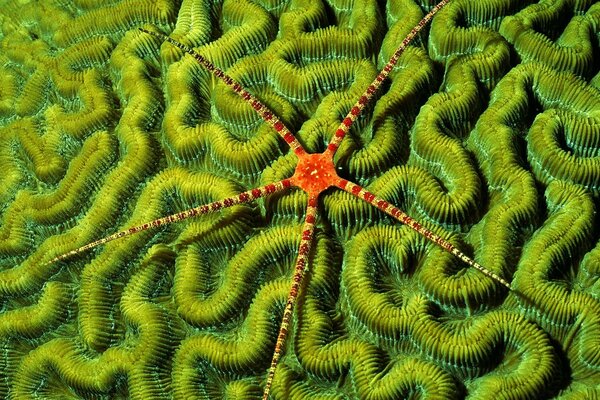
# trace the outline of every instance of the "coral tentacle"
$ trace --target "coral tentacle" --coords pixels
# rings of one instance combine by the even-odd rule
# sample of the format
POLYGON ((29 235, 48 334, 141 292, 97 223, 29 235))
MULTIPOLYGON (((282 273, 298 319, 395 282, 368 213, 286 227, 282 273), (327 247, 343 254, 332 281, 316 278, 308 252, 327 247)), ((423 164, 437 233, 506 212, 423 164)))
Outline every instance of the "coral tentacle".
POLYGON ((351 109, 338 127, 329 144, 326 151, 335 154, 345 136, 349 131, 352 125, 368 104, 372 101, 373 97, 396 64, 400 56, 410 43, 427 23, 432 19, 435 14, 447 4, 451 0, 442 0, 426 14, 412 30, 408 34, 403 40, 388 62, 379 73, 373 82, 367 88, 351 109))
POLYGON ((284 180, 246 191, 234 196, 202 205, 186 210, 137 225, 115 233, 55 257, 44 264, 47 265, 57 262, 103 244, 153 228, 177 222, 200 215, 214 212, 242 203, 246 203, 269 194, 280 191, 291 186, 291 182, 288 178, 284 180))
POLYGON ((309 196, 304 224, 302 230, 302 235, 299 247, 294 273, 290 290, 286 303, 276 343, 263 394, 263 400, 267 400, 269 395, 276 369, 284 349, 294 309, 298 298, 298 294, 302 284, 311 249, 317 215, 317 196, 309 196))
POLYGON ((510 290, 512 290, 511 286, 506 280, 475 261, 445 239, 431 231, 397 207, 381 198, 371 193, 362 187, 346 180, 341 179, 338 185, 339 188, 363 200, 408 226, 432 242, 444 249, 470 266, 475 268, 487 276, 498 282, 510 290))
POLYGON ((248 91, 243 88, 243 86, 227 74, 204 57, 191 48, 161 33, 139 28, 140 31, 151 35, 168 42, 194 57, 195 60, 228 86, 239 96, 246 102, 251 105, 258 115, 280 135, 297 155, 306 153, 304 149, 293 133, 289 129, 275 114, 275 113, 248 91))

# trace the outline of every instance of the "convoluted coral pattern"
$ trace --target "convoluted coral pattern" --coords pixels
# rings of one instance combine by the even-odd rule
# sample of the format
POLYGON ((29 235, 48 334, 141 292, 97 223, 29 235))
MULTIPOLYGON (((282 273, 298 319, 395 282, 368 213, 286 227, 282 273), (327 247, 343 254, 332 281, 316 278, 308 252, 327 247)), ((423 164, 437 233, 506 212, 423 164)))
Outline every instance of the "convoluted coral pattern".
MULTIPOLYGON (((262 395, 300 240, 307 196, 302 191, 284 190, 264 198, 119 239, 51 265, 47 261, 121 229, 291 177, 298 159, 279 136, 237 95, 177 48, 138 31, 138 27, 157 29, 190 46, 234 78, 280 117, 309 152, 323 152, 338 125, 411 28, 435 5, 434 1, 195 0, 53 1, 2 0, 0 12, 0 398, 256 399, 262 395)), ((338 174, 401 207, 433 231, 460 246, 486 268, 510 282, 510 292, 415 233, 343 191, 331 189, 316 204, 320 211, 307 276, 270 396, 276 399, 596 399, 600 398, 600 138, 600 3, 589 0, 452 0, 400 58, 382 92, 357 121, 334 157, 338 174)))

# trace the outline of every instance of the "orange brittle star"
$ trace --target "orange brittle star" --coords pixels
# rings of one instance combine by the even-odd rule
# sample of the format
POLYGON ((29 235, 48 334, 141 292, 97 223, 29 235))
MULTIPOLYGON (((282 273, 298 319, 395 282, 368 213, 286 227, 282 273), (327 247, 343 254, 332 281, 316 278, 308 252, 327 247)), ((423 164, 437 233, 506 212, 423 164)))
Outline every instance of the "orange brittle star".
POLYGON ((317 202, 319 195, 325 190, 331 187, 339 188, 369 203, 417 232, 464 262, 511 290, 510 284, 504 279, 479 264, 442 237, 434 233, 398 208, 360 186, 338 176, 334 165, 333 158, 341 142, 353 124, 393 69, 403 51, 418 33, 449 0, 442 0, 412 29, 374 80, 344 118, 324 152, 309 154, 282 121, 266 106, 223 71, 192 49, 162 34, 139 28, 144 32, 174 45, 193 56, 200 64, 225 83, 246 102, 286 141, 299 159, 293 177, 243 192, 235 196, 196 207, 123 230, 58 256, 47 262, 47 265, 113 240, 152 228, 220 210, 238 204, 248 202, 291 187, 300 188, 308 194, 308 203, 292 283, 285 307, 264 390, 263 400, 268 398, 278 363, 282 355, 294 309, 302 283, 311 248, 318 211, 317 202))

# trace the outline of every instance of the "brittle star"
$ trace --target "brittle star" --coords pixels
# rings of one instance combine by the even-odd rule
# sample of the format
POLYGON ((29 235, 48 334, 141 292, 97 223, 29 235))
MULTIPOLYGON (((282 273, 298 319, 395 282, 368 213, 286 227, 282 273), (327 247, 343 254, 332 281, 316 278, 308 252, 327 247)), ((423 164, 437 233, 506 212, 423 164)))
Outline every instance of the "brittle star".
POLYGON ((105 243, 152 228, 168 224, 254 200, 291 187, 299 188, 308 194, 308 202, 291 286, 285 307, 264 389, 263 400, 268 398, 279 361, 283 353, 291 320, 302 284, 314 234, 318 211, 317 200, 321 193, 331 187, 339 188, 365 201, 409 227, 472 267, 511 290, 511 286, 507 281, 478 263, 462 252, 448 241, 431 231, 397 207, 356 184, 338 176, 334 165, 333 158, 341 143, 355 121, 372 99, 392 70, 406 47, 441 8, 451 0, 442 0, 426 14, 405 38, 384 67, 350 110, 339 126, 325 151, 321 153, 308 153, 290 130, 270 109, 227 74, 191 48, 163 34, 139 28, 142 31, 176 46, 196 59, 200 64, 228 86, 244 100, 252 106, 258 115, 276 131, 290 147, 299 159, 293 177, 243 192, 235 196, 216 201, 131 227, 98 240, 56 257, 45 264, 50 264, 105 243))

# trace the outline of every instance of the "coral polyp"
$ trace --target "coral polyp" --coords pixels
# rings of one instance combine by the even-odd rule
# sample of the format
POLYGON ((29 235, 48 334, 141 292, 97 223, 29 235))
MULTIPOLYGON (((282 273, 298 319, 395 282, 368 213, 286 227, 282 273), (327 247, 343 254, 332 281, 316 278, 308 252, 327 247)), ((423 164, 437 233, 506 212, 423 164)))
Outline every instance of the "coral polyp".
POLYGON ((600 257, 597 225, 600 119, 599 5, 591 0, 495 1, 452 0, 427 24, 420 20, 438 7, 433 1, 364 2, 196 2, 48 2, 6 1, 0 8, 0 161, 4 167, 0 179, 0 341, 0 398, 188 398, 287 399, 506 398, 600 398, 600 257))

